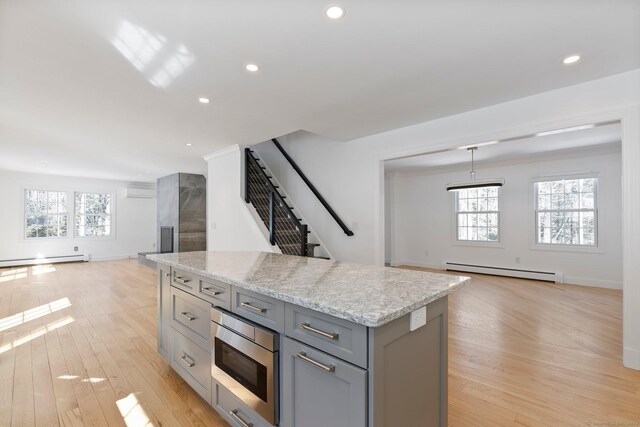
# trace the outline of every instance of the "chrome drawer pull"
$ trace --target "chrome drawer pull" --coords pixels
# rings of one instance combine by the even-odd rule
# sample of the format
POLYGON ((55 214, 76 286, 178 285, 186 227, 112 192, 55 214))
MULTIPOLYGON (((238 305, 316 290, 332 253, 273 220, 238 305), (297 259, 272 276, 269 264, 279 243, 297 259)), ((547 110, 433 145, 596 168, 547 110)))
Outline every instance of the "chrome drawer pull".
POLYGON ((253 423, 248 423, 243 420, 238 414, 238 410, 236 409, 232 409, 234 410, 229 411, 230 416, 236 420, 243 427, 253 427, 253 423))
POLYGON ((202 292, 208 295, 213 296, 217 296, 223 293, 224 292, 220 291, 212 290, 212 288, 202 288, 202 292))
POLYGON ((311 327, 309 323, 300 323, 300 328, 330 339, 334 340, 338 340, 339 334, 337 333, 330 333, 311 327))
POLYGON ((196 320, 197 318, 196 316, 189 314, 191 313, 185 312, 181 312, 181 315, 186 318, 190 321, 196 320))
POLYGON ((185 353, 180 357, 180 358, 185 365, 190 368, 194 366, 195 365, 195 361, 193 361, 193 359, 185 353))
POLYGON ((264 313, 268 310, 266 308, 262 308, 254 306, 249 303, 243 302, 240 303, 241 306, 252 310, 259 313, 264 313))
POLYGON ((181 284, 186 285, 186 284, 191 281, 188 279, 184 279, 183 277, 175 276, 173 280, 181 284))
POLYGON ((304 361, 305 361, 311 364, 328 372, 334 372, 335 370, 335 366, 333 365, 326 365, 319 362, 308 357, 307 357, 305 352, 299 352, 296 356, 304 361))

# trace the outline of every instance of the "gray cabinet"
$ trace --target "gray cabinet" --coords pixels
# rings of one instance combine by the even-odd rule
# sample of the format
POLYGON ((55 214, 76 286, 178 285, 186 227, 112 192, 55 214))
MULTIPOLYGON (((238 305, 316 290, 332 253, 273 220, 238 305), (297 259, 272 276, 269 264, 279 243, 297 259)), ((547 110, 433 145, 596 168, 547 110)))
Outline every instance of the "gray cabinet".
POLYGON ((252 409, 234 395, 225 387, 214 379, 212 382, 212 391, 211 404, 233 427, 244 427, 248 426, 257 427, 273 427, 252 409))
POLYGON ((286 335, 306 344, 340 358, 363 368, 367 368, 367 327, 322 313, 287 303, 285 307, 285 329, 286 335))
POLYGON ((211 353, 201 348, 201 347, 179 332, 175 331, 172 335, 173 341, 172 348, 171 367, 197 392, 209 403, 211 403, 211 385, 212 381, 211 374, 211 353))
POLYGON ((204 349, 211 352, 211 304, 178 289, 172 286, 171 293, 171 326, 178 331, 199 345, 204 349))
POLYGON ((232 289, 231 311, 238 315, 271 329, 281 333, 284 332, 285 306, 284 302, 264 295, 234 286, 232 289))
POLYGON ((366 427, 367 389, 367 371, 354 366, 335 357, 289 338, 285 337, 283 350, 282 399, 283 406, 282 425, 289 427, 366 427))
POLYGON ((170 362, 172 341, 170 336, 171 330, 169 323, 171 320, 171 298, 170 294, 171 284, 171 267, 162 264, 158 264, 158 301, 157 344, 157 349, 159 353, 166 361, 170 362))

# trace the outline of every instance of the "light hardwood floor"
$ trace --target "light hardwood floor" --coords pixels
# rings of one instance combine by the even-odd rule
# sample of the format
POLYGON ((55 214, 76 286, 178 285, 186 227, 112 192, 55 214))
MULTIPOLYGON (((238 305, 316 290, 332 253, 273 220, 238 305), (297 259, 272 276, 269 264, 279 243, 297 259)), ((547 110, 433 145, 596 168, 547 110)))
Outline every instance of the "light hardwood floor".
POLYGON ((0 270, 0 426, 53 426, 57 425, 114 426, 218 426, 227 425, 215 411, 172 371, 156 351, 156 272, 138 264, 133 260, 69 264, 0 270))
POLYGON ((543 426, 602 426, 629 425, 640 426, 640 372, 622 367, 622 291, 510 278, 462 273, 447 273, 472 276, 472 282, 449 296, 449 426, 485 426, 508 425, 543 426))
MULTIPOLYGON (((155 272, 130 260, 8 269, 0 269, 0 426, 45 425, 222 426, 226 423, 168 367, 156 352, 156 295, 155 272)), ((471 284, 451 294, 449 312, 449 421, 454 426, 536 425, 543 426, 585 425, 640 425, 640 373, 621 367, 621 292, 478 275, 471 284)))

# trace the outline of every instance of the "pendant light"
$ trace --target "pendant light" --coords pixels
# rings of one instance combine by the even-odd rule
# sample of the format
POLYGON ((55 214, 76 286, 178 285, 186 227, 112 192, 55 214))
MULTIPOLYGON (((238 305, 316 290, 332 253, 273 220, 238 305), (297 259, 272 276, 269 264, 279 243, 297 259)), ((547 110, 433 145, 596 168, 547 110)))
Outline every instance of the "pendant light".
POLYGON ((470 180, 468 181, 447 184, 446 189, 448 191, 460 191, 468 189, 476 188, 497 187, 502 187, 505 183, 504 179, 490 179, 476 180, 476 174, 474 166, 474 152, 479 148, 476 146, 467 148, 467 151, 471 152, 471 163, 470 180))

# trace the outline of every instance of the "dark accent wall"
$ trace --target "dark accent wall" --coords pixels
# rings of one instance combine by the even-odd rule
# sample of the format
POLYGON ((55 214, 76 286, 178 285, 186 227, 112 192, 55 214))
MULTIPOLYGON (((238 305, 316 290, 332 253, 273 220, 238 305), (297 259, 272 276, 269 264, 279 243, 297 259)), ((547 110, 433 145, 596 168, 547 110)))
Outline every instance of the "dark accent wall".
POLYGON ((160 227, 167 226, 174 227, 174 252, 184 252, 206 250, 206 178, 202 175, 178 173, 158 179, 157 184, 158 195, 157 199, 158 203, 158 245, 160 245, 160 227))

